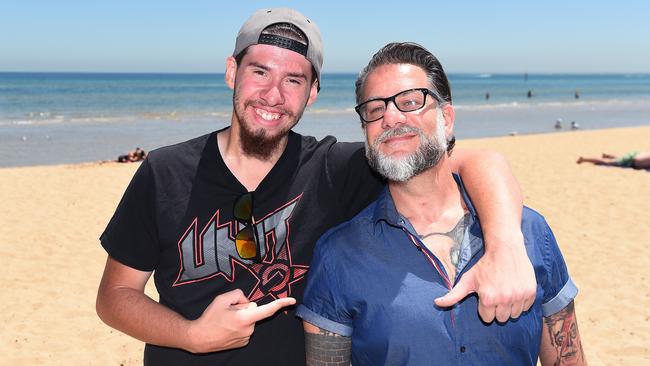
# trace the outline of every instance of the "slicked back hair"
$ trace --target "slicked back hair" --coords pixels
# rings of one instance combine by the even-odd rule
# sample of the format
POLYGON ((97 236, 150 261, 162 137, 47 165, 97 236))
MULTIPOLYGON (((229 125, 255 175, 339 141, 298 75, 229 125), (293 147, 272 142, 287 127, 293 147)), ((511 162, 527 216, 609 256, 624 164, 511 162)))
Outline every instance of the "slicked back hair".
POLYGON ((355 85, 356 98, 357 104, 361 103, 362 92, 368 75, 375 69, 380 66, 390 64, 410 64, 420 67, 426 74, 432 89, 436 92, 446 101, 451 104, 452 100, 451 92, 448 80, 443 68, 438 59, 431 53, 423 47, 416 43, 406 42, 394 42, 388 44, 375 53, 366 67, 362 70, 357 79, 355 85))

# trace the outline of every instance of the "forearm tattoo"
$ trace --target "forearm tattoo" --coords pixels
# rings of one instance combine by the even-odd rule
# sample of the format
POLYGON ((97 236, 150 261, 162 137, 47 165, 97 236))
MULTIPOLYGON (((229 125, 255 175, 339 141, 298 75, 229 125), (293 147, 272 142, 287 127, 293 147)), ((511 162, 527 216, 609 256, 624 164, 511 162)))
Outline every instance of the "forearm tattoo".
POLYGON ((574 310, 574 303, 572 300, 566 307, 557 313, 545 318, 544 319, 548 329, 552 345, 556 352, 556 359, 553 365, 581 365, 586 364, 574 310))
POLYGON ((306 352, 306 360, 308 366, 350 366, 351 344, 351 337, 346 337, 319 328, 319 333, 305 332, 306 352))

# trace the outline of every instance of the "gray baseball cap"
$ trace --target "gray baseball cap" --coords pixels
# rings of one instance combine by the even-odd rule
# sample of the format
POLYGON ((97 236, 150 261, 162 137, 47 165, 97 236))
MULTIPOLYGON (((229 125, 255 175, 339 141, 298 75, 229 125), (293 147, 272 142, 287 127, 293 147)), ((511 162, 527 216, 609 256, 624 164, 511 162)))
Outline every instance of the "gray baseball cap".
POLYGON ((319 82, 318 87, 320 90, 320 76, 323 59, 323 47, 319 29, 314 22, 296 10, 288 8, 273 8, 271 9, 261 9, 256 11, 242 26, 237 36, 234 52, 232 56, 236 56, 249 46, 259 44, 265 44, 272 45, 288 49, 301 54, 310 62, 316 72, 316 76, 319 82), (294 25, 300 29, 306 36, 308 44, 307 46, 297 41, 279 36, 261 33, 266 27, 278 23, 289 23, 294 25))

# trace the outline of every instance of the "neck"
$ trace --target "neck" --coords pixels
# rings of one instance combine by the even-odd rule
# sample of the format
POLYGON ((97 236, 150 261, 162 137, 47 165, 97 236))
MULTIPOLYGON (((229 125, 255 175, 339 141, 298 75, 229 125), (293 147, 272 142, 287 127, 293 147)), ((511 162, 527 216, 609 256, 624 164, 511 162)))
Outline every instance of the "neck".
POLYGON ((463 210, 462 198, 452 174, 447 157, 443 157, 437 165, 421 173, 405 182, 389 182, 390 192, 398 212, 407 218, 418 231, 418 226, 430 226, 433 222, 445 221, 444 217, 451 211, 459 212, 463 210))
POLYGON ((288 141, 288 136, 284 137, 276 149, 272 152, 270 156, 263 158, 246 154, 243 149, 241 141, 239 137, 239 128, 237 124, 232 124, 230 128, 220 132, 217 136, 217 142, 220 154, 226 165, 239 182, 246 187, 248 191, 254 191, 278 161, 285 149, 288 141))
POLYGON ((402 215, 407 218, 416 231, 422 242, 442 263, 451 282, 454 283, 457 270, 458 260, 466 223, 465 218, 465 206, 456 182, 455 182, 446 156, 434 167, 403 183, 389 182, 389 189, 397 210, 402 215))

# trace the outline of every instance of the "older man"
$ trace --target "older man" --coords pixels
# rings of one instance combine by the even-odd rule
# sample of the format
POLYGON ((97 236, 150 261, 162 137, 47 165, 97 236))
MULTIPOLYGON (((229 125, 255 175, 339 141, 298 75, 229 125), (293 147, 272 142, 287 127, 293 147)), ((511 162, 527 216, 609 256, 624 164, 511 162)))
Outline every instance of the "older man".
POLYGON ((537 296, 532 308, 515 321, 483 323, 476 311, 477 295, 469 296, 455 306, 447 307, 436 299, 461 280, 484 254, 481 226, 472 203, 459 176, 453 174, 449 161, 453 146, 454 111, 447 77, 437 59, 421 46, 410 43, 391 43, 376 53, 357 80, 357 107, 366 137, 366 156, 371 166, 388 180, 388 186, 377 200, 351 220, 327 232, 317 244, 303 303, 297 313, 305 322, 307 361, 308 365, 348 365, 351 359, 353 365, 535 365, 539 354, 543 365, 585 364, 573 306, 573 299, 577 293, 551 231, 542 216, 526 207, 521 224, 528 255, 534 267, 537 278, 537 296))

